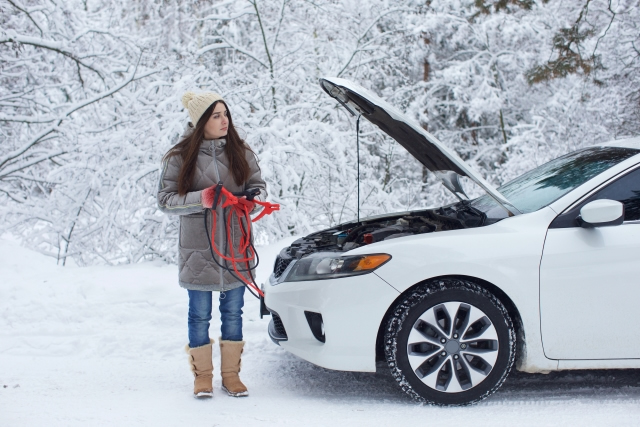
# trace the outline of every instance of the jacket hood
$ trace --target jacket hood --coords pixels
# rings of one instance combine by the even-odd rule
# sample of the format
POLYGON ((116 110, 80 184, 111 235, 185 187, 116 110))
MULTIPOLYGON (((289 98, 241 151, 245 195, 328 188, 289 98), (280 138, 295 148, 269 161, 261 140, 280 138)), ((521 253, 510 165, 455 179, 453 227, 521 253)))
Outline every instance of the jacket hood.
POLYGON ((458 176, 467 176, 486 191, 488 195, 501 205, 512 215, 516 215, 520 213, 509 201, 480 175, 462 160, 458 155, 443 144, 435 137, 396 108, 368 90, 344 78, 320 78, 320 84, 324 91, 339 102, 353 115, 360 115, 397 141, 401 145, 421 163, 438 177, 449 190, 462 200, 468 199, 459 181, 458 176))

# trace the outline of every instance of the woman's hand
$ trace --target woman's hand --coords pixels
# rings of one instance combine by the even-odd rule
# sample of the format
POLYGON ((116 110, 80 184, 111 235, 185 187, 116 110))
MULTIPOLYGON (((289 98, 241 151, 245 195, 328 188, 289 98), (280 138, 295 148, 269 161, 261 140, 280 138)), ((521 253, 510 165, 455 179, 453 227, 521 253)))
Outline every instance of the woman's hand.
POLYGON ((241 206, 246 207, 247 212, 252 212, 255 207, 255 203, 251 201, 247 200, 246 196, 243 196, 238 198, 238 202, 241 206))
MULTIPOLYGON (((214 203, 221 201, 216 199, 216 194, 220 200, 220 190, 222 190, 221 183, 207 188, 202 190, 201 197, 201 202, 203 207, 209 209, 213 208, 214 203)), ((233 199, 222 206, 224 207, 230 204, 237 204, 250 213, 254 210, 256 204, 252 201, 248 200, 246 196, 237 197, 237 199, 231 194, 227 192, 227 196, 233 199)))
POLYGON ((214 185, 203 190, 201 194, 201 202, 203 207, 210 209, 213 207, 213 203, 215 198, 215 193, 217 186, 218 185, 214 185))

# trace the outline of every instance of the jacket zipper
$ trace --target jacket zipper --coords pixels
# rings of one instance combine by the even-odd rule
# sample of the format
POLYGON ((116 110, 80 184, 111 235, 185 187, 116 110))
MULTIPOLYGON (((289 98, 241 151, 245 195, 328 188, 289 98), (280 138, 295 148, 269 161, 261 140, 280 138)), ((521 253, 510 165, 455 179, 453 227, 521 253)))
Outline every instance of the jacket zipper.
MULTIPOLYGON (((211 144, 210 149, 212 153, 213 157, 214 167, 216 174, 217 178, 216 183, 220 182, 221 180, 217 163, 216 146, 215 140, 211 144)), ((221 229, 223 221, 220 221, 224 214, 223 208, 220 205, 221 213, 218 218, 217 231, 217 236, 222 236, 222 229, 221 229)), ((224 278, 223 269, 219 267, 220 284, 221 288, 220 292, 224 294, 224 278)), ((224 262, 222 258, 220 258, 220 266, 224 262)), ((216 214, 217 212, 219 207, 216 207, 216 214)), ((215 240, 213 243, 215 244, 215 240)))

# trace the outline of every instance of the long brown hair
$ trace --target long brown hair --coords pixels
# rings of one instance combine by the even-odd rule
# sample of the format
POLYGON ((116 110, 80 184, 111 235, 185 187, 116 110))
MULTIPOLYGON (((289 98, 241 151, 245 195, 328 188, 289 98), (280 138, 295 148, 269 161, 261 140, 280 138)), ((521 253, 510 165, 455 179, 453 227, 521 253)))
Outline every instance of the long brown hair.
POLYGON ((179 154, 183 160, 178 179, 178 195, 185 195, 191 188, 192 183, 196 168, 195 169, 200 146, 204 138, 204 128, 218 102, 224 104, 227 109, 227 115, 229 122, 225 147, 225 152, 229 161, 229 168, 235 182, 239 185, 246 181, 249 177, 249 165, 246 159, 246 150, 251 150, 240 137, 233 123, 230 111, 224 101, 216 101, 206 110, 198 121, 193 132, 188 135, 177 144, 166 154, 165 159, 179 154))

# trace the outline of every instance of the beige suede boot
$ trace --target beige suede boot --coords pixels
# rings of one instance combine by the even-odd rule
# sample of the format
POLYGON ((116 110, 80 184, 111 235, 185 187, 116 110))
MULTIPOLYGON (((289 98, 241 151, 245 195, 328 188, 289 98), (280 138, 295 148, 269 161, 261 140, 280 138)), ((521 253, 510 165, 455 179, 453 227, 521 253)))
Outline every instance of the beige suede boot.
POLYGON ((184 348, 189 356, 189 364, 194 375, 194 393, 195 397, 213 397, 213 391, 212 381, 213 377, 212 352, 212 345, 214 341, 210 339, 210 343, 200 347, 190 348, 188 345, 184 348))
POLYGON ((243 341, 236 341, 220 340, 221 362, 221 366, 222 388, 231 396, 237 397, 248 396, 248 391, 244 384, 240 380, 239 375, 241 364, 241 356, 245 342, 243 341))

